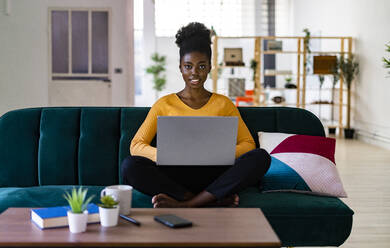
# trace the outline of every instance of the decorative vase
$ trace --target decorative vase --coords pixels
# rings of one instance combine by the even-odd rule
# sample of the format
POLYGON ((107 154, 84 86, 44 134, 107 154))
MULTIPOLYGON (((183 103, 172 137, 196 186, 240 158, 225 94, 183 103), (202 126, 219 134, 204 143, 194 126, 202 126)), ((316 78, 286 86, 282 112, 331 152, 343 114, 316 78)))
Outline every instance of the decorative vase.
POLYGON ((119 206, 115 206, 114 208, 107 208, 99 207, 99 211, 100 221, 101 225, 105 227, 109 227, 116 226, 118 222, 119 210, 119 206))
POLYGON ((67 212, 68 221, 70 233, 78 233, 85 232, 87 227, 88 213, 88 211, 86 210, 82 213, 74 213, 70 211, 67 212))
POLYGON ((345 128, 344 131, 344 135, 346 139, 352 139, 354 138, 354 134, 355 130, 351 128, 345 128))

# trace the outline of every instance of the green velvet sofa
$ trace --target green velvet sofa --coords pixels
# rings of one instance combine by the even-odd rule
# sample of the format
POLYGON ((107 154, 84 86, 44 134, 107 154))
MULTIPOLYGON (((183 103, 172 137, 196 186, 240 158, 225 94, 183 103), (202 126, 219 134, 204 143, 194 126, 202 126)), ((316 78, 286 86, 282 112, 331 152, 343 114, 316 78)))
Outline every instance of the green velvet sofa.
MULTIPOLYGON (((141 107, 48 107, 13 110, 0 117, 0 213, 9 207, 44 207, 66 205, 63 195, 65 190, 70 190, 75 185, 82 185, 89 189, 89 194, 98 195, 104 186, 121 183, 120 168, 121 161, 129 154, 129 143, 146 116, 149 108, 141 107)), ((339 246, 347 239, 351 232, 353 211, 338 198, 292 193, 261 193, 258 188, 252 187, 240 193, 240 207, 261 208, 282 242, 283 246, 339 246)), ((258 146, 257 131, 293 133, 324 136, 324 128, 318 119, 308 111, 294 108, 276 107, 257 108, 251 107, 244 107, 239 109, 258 146)), ((152 207, 150 197, 134 190, 132 208, 152 207)), ((94 202, 99 201, 96 195, 94 202)))

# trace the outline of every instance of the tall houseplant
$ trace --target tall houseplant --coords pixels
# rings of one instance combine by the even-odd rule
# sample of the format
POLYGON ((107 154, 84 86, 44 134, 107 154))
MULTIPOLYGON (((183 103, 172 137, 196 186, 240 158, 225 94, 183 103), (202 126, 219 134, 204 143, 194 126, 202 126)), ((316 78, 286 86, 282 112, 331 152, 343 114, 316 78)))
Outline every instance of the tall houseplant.
POLYGON ((153 78, 154 88, 156 92, 156 100, 158 97, 158 93, 164 89, 165 88, 166 80, 166 76, 162 74, 166 70, 165 65, 166 67, 166 56, 159 55, 158 53, 154 53, 153 55, 152 53, 151 59, 154 63, 145 69, 148 74, 152 74, 153 78))
POLYGON ((341 75, 343 78, 347 86, 347 122, 346 127, 344 130, 346 139, 347 138, 353 138, 354 130, 355 129, 352 129, 350 125, 351 107, 351 87, 352 83, 359 71, 359 66, 358 62, 356 62, 354 57, 352 54, 351 56, 347 58, 341 57, 340 60, 340 69, 341 75))
MULTIPOLYGON (((335 63, 331 70, 332 72, 332 82, 331 101, 331 105, 332 103, 331 112, 331 119, 332 125, 334 122, 334 103, 335 103, 334 99, 335 91, 335 87, 340 78, 340 63, 338 58, 335 63)), ((336 131, 334 127, 330 127, 329 129, 329 133, 331 134, 335 134, 335 130, 336 131)))

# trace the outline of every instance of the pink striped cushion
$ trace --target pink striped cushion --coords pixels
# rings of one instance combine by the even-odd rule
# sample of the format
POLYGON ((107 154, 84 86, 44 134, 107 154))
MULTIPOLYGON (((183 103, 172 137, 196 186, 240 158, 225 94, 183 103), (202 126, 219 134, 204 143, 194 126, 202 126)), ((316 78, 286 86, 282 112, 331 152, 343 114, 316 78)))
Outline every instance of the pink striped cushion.
POLYGON ((258 132, 260 147, 266 150, 271 155, 272 160, 270 169, 264 177, 263 182, 265 191, 301 191, 310 192, 316 194, 340 197, 347 197, 337 170, 334 157, 336 139, 317 136, 300 135, 281 133, 258 132), (290 182, 293 180, 297 182, 290 182))

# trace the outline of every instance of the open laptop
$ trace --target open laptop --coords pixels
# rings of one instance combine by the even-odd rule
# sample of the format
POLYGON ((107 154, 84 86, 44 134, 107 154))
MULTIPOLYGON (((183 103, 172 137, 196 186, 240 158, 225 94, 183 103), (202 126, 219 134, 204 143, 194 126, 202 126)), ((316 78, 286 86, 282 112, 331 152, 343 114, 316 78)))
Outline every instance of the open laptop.
POLYGON ((200 165, 204 166, 211 165, 233 165, 235 161, 235 151, 237 139, 238 117, 206 116, 159 116, 157 126, 157 165, 200 165))

